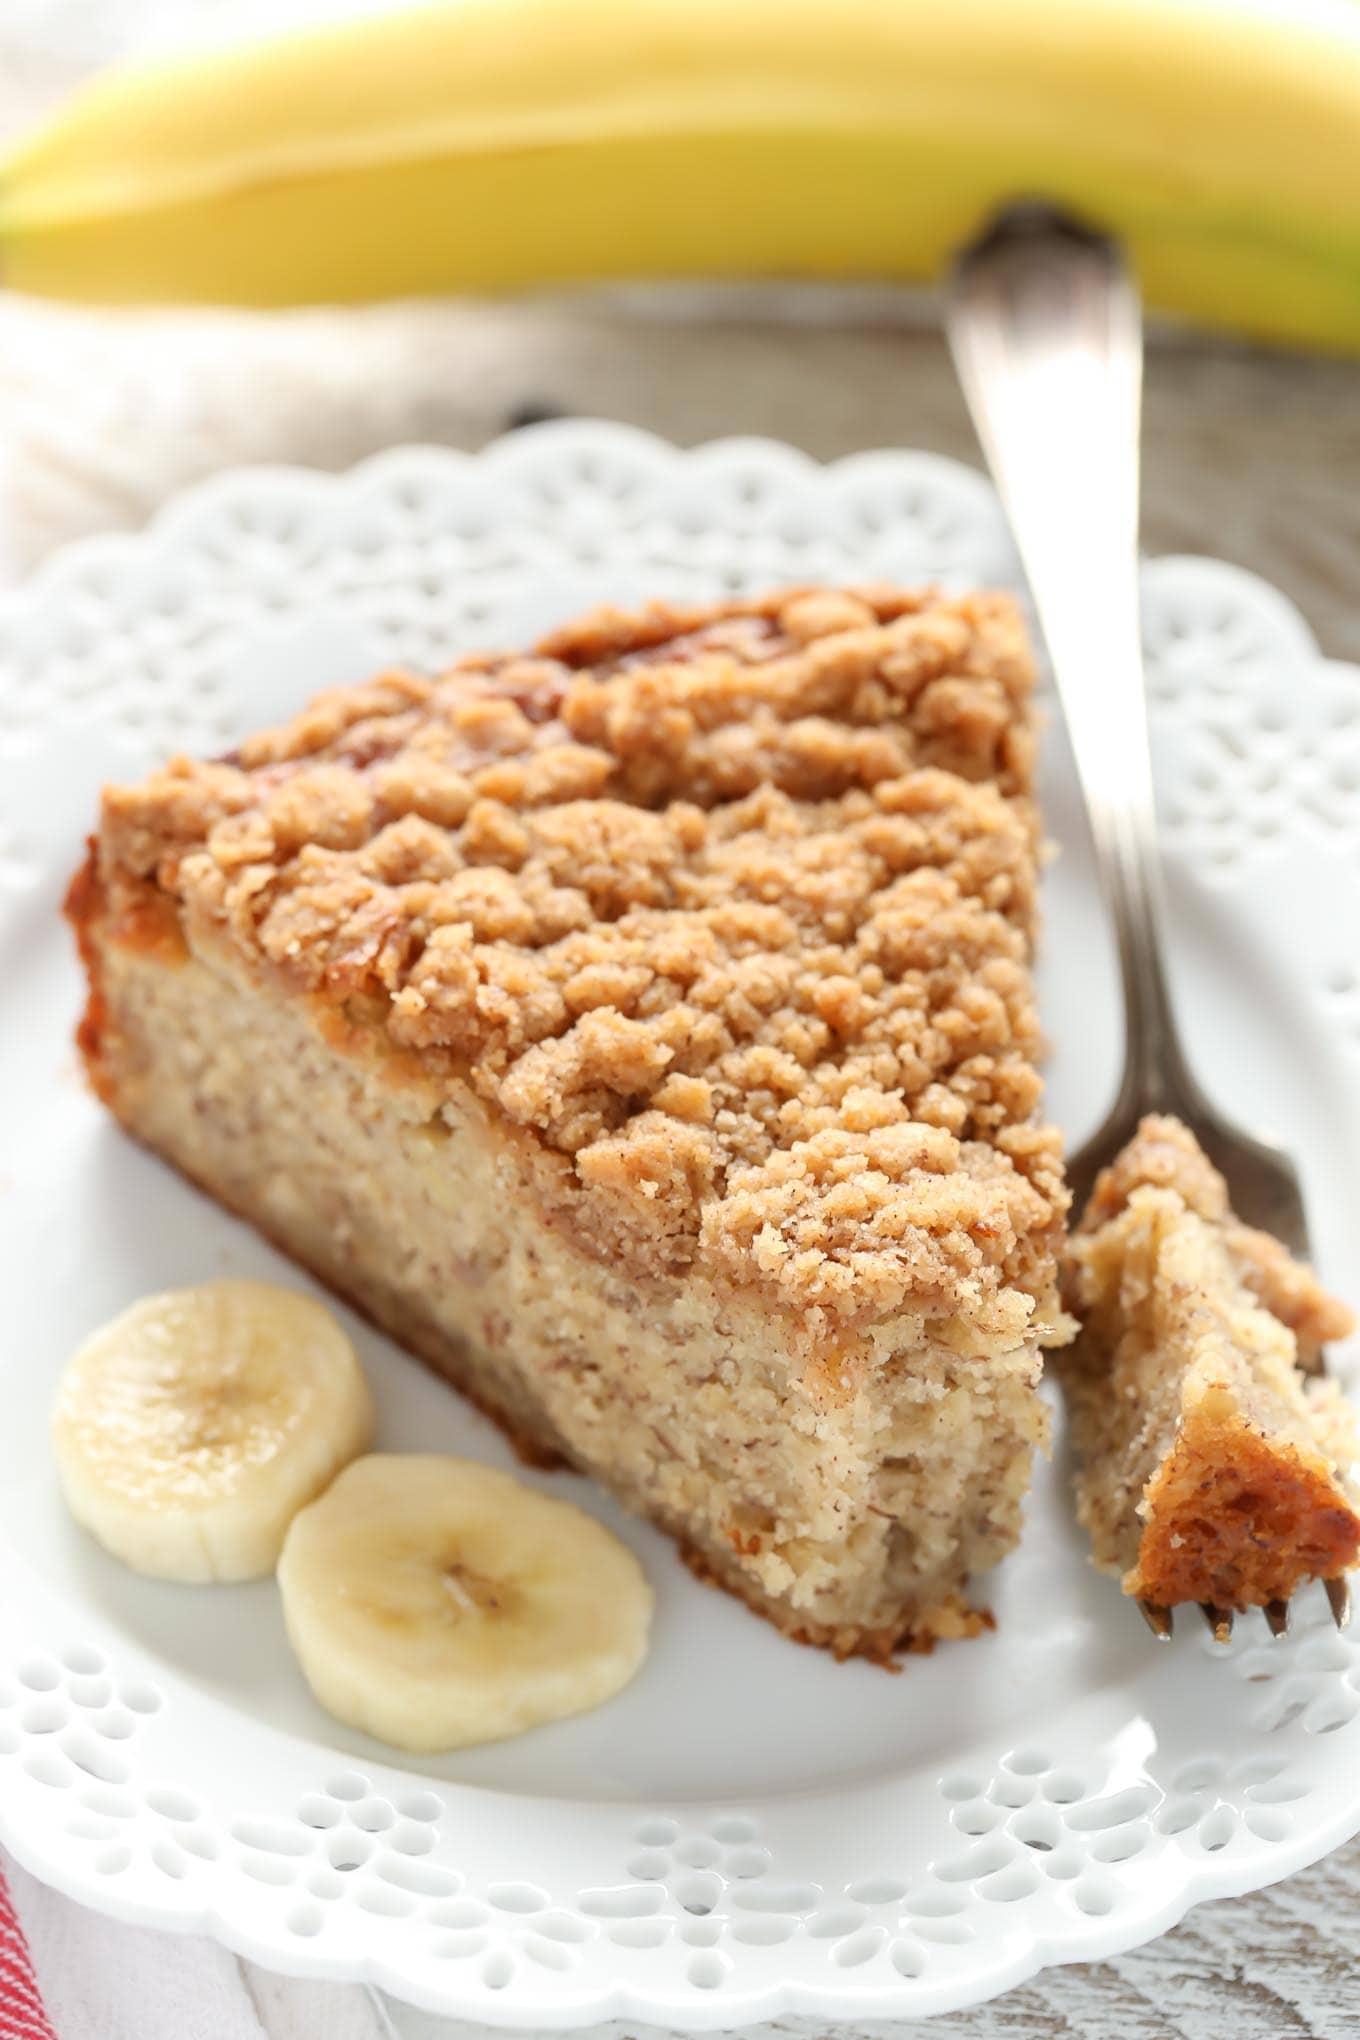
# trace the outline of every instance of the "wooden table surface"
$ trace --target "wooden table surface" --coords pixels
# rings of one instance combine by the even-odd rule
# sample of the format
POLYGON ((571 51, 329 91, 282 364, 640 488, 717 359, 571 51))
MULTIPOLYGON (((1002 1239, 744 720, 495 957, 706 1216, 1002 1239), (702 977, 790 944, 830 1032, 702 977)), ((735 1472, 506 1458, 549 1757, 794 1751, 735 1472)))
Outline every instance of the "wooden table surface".
MULTIPOLYGON (((384 445, 417 438, 476 448, 530 411, 548 409, 625 419, 686 443, 732 433, 772 434, 824 458, 880 444, 909 445, 977 458, 939 335, 893 301, 819 301, 810 320, 760 300, 662 300, 563 301, 495 307, 405 306, 269 320, 218 316, 101 318, 0 300, 0 531, 12 567, 25 568, 73 534, 136 525, 177 486, 224 465, 265 458, 340 467, 384 445)), ((1360 366, 1268 356, 1223 345, 1167 339, 1149 349, 1145 434, 1145 538, 1150 551, 1205 551, 1259 570, 1293 596, 1333 655, 1360 660, 1360 366)), ((1269 1891, 1204 1907, 1164 1939, 1110 1963, 1052 1971, 995 2004, 939 2021, 872 2030, 896 2040, 917 2032, 973 2040, 1340 2040, 1360 2037, 1360 1842, 1269 1891)), ((269 2040, 450 2040, 464 2029, 352 1990, 285 1983, 244 1966, 242 1981, 269 2040)), ((51 94, 53 71, 29 63, 0 84, 0 133, 23 105, 51 94)), ((5 26, 0 23, 0 80, 5 80, 5 26)), ((769 2032, 814 2031, 791 2021, 769 2032)))

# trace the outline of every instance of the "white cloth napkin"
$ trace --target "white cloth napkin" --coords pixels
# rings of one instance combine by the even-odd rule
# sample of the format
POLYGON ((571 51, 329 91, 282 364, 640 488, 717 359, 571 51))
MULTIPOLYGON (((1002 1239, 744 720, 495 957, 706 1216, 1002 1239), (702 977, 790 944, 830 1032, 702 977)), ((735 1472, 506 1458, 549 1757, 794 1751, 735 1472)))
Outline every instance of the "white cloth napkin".
MULTIPOLYGON (((399 2029, 379 1996, 362 1987, 321 1984, 267 1976, 203 1936, 174 1934, 126 1925, 79 1906, 42 1884, 0 1850, 0 2040, 398 2040, 399 2029), (3 1896, 6 1883, 22 1939, 8 1932, 3 1896)), ((451 2040, 477 2040, 476 2029, 415 2016, 421 2036, 447 2031, 451 2040)))
MULTIPOLYGON (((3 1856, 3 1868, 48 2024, 58 2040, 262 2040, 264 2032, 239 1963, 227 1951, 197 1937, 176 1937, 115 1922, 64 1899, 3 1856)), ((19 1965, 23 1954, 9 1946, 9 1969, 0 1967, 0 2034, 45 2040, 41 2022, 32 2013, 19 1965)))

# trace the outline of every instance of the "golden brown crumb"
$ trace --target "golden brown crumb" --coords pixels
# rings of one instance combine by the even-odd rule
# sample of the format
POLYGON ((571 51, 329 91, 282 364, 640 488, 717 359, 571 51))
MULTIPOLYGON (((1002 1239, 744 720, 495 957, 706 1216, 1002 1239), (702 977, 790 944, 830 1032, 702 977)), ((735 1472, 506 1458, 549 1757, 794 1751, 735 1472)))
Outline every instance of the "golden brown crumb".
POLYGON ((1174 1190, 1186 1208, 1213 1223, 1226 1222, 1230 1215, 1226 1184, 1183 1122, 1168 1115, 1150 1114, 1144 1117, 1132 1138, 1109 1165, 1101 1170, 1075 1229, 1082 1234, 1096 1231, 1124 1209, 1134 1191, 1145 1186, 1174 1190))
POLYGON ((438 682, 400 674, 320 698, 293 721, 210 766, 178 758, 144 785, 105 793, 100 874, 117 902, 155 888, 174 902, 189 946, 298 988, 448 1071, 571 1162, 580 1194, 574 1222, 603 1252, 681 1268, 702 1247, 735 1278, 774 1285, 787 1302, 844 1318, 890 1314, 908 1294, 1000 1332, 1021 1325, 1048 1292, 1064 1197, 1056 1136, 1036 1128, 1038 1036, 1028 964, 1035 889, 1030 662, 1015 607, 1004 597, 953 597, 798 590, 759 602, 596 616, 553 635, 530 657, 466 657, 438 682))
POLYGON ((1221 1384, 1205 1384, 1185 1409, 1177 1439, 1144 1492, 1144 1526, 1135 1567, 1124 1577, 1124 1591, 1164 1606, 1192 1600, 1236 1609, 1288 1598, 1303 1581, 1330 1578, 1351 1568, 1360 1554, 1360 1516, 1329 1455, 1274 1439, 1246 1418, 1231 1391, 1221 1384))

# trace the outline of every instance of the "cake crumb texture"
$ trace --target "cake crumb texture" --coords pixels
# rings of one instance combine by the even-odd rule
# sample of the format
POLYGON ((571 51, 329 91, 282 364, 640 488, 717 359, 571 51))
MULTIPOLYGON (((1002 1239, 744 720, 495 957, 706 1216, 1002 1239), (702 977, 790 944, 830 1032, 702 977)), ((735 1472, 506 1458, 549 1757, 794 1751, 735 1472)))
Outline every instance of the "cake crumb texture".
POLYGON ((1173 1189, 1189 1210, 1218 1228, 1245 1284, 1259 1302, 1296 1335, 1299 1364, 1312 1371, 1325 1344, 1348 1337, 1355 1328, 1355 1313, 1324 1288, 1309 1265, 1296 1261, 1272 1235, 1241 1223, 1231 1211, 1226 1183, 1182 1122, 1165 1115, 1149 1115, 1115 1161, 1100 1174, 1079 1224, 1082 1232, 1094 1231, 1124 1208, 1133 1190, 1145 1185, 1173 1189))
POLYGON ((1240 1225, 1231 1212, 1225 1183, 1186 1129, 1174 1120, 1153 1117, 1100 1179, 1066 1253, 1066 1296, 1083 1329, 1060 1363, 1076 1452, 1078 1508, 1098 1566, 1119 1576, 1124 1592, 1166 1606, 1191 1599, 1233 1609, 1286 1598, 1307 1579, 1334 1577, 1360 1557, 1360 1506, 1352 1475, 1360 1452, 1354 1414, 1333 1381, 1305 1377, 1299 1359, 1353 1328, 1353 1315, 1275 1242, 1240 1225))

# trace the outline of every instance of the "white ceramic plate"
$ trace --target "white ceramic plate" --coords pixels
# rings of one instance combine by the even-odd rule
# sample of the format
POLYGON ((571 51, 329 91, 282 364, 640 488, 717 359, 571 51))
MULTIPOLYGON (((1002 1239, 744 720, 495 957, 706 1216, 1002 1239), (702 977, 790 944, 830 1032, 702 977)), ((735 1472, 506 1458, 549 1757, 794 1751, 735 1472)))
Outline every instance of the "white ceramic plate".
MULTIPOLYGON (((273 1585, 203 1590, 151 1585, 109 1561, 65 1519, 45 1436, 56 1373, 83 1333, 144 1291, 227 1272, 300 1279, 265 1246, 121 1137, 80 1086, 70 1039, 80 985, 57 907, 104 777, 135 774, 172 746, 209 749, 389 660, 434 664, 471 641, 517 642, 594 600, 706 591, 817 576, 992 581, 1014 573, 991 493, 973 473, 923 455, 872 453, 823 470, 771 444, 728 443, 685 454, 616 427, 570 424, 519 435, 474 460, 422 449, 393 453, 339 478, 273 470, 227 476, 176 504, 148 533, 68 551, 0 614, 0 1288, 6 1300, 0 1396, 0 1836, 35 1872, 89 1903, 142 1922, 207 1930, 262 1963, 319 1977, 366 1980, 437 2011, 540 2028, 617 2017, 699 2027, 801 2013, 858 2019, 953 2010, 1056 1962, 1103 1956, 1157 1934, 1197 1900, 1250 1889, 1305 1864, 1360 1828, 1360 1649, 1328 1628, 1320 1589, 1303 1596, 1294 1637, 1275 1646, 1253 1617, 1225 1650, 1189 1623, 1164 1651, 1084 1558, 1060 1465, 1039 1472, 1023 1547, 994 1577, 997 1634, 908 1664, 900 1678, 800 1649, 685 1573, 664 1541, 567 1476, 547 1477, 628 1537, 659 1591, 655 1649, 637 1684, 603 1711, 494 1748, 417 1766, 329 1722, 311 1703, 287 1651, 273 1585)), ((1174 977, 1196 1066, 1227 1107, 1271 1124, 1302 1160, 1323 1272, 1354 1295, 1360 1220, 1360 672, 1325 664, 1285 600, 1231 567, 1180 559, 1147 568, 1147 628, 1174 905, 1174 977)), ((1063 745, 1053 734, 1045 768, 1049 820, 1063 853, 1050 879, 1043 990, 1052 1040, 1051 1109, 1074 1138, 1094 1123, 1113 1082, 1117 1041, 1110 959, 1063 745)), ((505 1462, 498 1434, 366 1326, 350 1323, 377 1386, 384 1448, 440 1446, 505 1462)))

